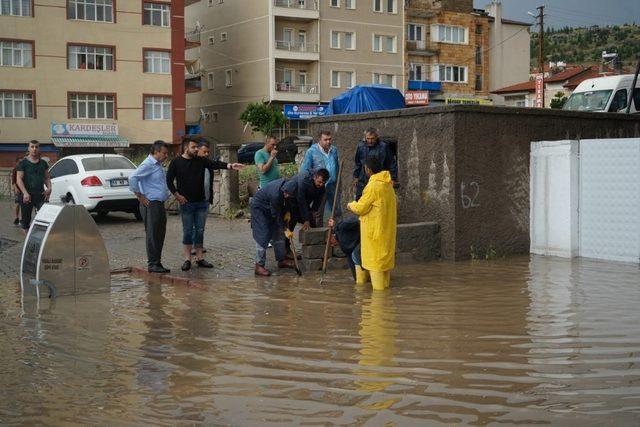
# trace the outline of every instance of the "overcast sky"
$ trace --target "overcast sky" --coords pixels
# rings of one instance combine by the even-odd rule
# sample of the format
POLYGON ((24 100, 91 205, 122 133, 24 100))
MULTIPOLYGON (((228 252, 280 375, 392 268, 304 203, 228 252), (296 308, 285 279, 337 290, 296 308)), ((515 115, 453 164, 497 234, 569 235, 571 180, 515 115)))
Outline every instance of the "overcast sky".
MULTIPOLYGON (((503 8, 503 17, 534 23, 535 19, 528 15, 527 12, 537 13, 536 7, 545 5, 545 25, 557 28, 566 26, 573 27, 596 25, 610 25, 628 23, 640 24, 640 0, 502 0, 503 8)), ((483 8, 492 1, 489 0, 474 0, 474 7, 483 8)))

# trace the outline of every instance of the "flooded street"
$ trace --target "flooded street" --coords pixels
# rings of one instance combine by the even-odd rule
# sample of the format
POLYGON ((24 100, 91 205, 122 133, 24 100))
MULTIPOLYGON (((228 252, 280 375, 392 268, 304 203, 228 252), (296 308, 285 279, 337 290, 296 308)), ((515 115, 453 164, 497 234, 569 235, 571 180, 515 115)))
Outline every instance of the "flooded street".
POLYGON ((390 291, 373 293, 369 287, 355 287, 343 273, 332 273, 326 285, 318 286, 319 275, 298 279, 292 276, 210 282, 210 290, 147 283, 124 276, 114 276, 112 294, 61 298, 22 305, 14 283, 5 283, 0 290, 0 391, 0 424, 65 424, 138 425, 142 424, 291 425, 338 425, 525 424, 639 425, 640 421, 640 272, 637 265, 536 257, 517 257, 489 262, 434 263, 396 269, 390 291))

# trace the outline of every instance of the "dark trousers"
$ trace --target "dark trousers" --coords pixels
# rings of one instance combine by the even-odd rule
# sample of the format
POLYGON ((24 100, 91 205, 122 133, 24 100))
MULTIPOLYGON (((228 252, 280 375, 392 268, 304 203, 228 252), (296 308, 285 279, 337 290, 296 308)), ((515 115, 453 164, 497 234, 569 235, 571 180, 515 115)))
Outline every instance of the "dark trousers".
POLYGON ((158 201, 150 201, 149 206, 146 207, 140 203, 140 211, 144 221, 146 236, 146 248, 149 267, 157 266, 161 265, 161 256, 165 238, 167 217, 164 202, 158 201))
POLYGON ((21 227, 26 230, 29 229, 32 217, 32 213, 33 209, 39 210, 44 203, 44 199, 42 194, 32 194, 31 198, 29 203, 24 203, 21 198, 20 204, 21 214, 21 227))

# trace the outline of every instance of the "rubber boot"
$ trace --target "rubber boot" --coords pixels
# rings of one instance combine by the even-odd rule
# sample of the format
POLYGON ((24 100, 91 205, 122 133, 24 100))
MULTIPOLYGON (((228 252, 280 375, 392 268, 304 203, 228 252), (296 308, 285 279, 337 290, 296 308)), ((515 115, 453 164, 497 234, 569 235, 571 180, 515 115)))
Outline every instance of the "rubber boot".
POLYGON ((356 279, 356 284, 365 284, 369 282, 370 278, 369 271, 365 270, 359 265, 355 265, 356 279))
POLYGON ((384 290, 390 286, 390 271, 384 271, 380 272, 376 271, 370 271, 371 280, 372 286, 374 290, 384 290))

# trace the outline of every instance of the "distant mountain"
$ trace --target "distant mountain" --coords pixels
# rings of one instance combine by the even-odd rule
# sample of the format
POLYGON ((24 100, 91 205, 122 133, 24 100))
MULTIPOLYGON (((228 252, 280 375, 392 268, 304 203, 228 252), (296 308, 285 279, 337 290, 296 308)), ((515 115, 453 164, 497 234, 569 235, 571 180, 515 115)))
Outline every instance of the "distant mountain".
MULTIPOLYGON (((552 62, 563 61, 573 65, 588 65, 600 63, 602 51, 618 53, 620 59, 624 65, 631 66, 636 64, 636 54, 640 54, 640 25, 617 25, 602 27, 597 26, 577 28, 547 29, 545 33, 545 63, 552 62)), ((537 65, 538 45, 538 34, 531 33, 531 65, 537 65)))

